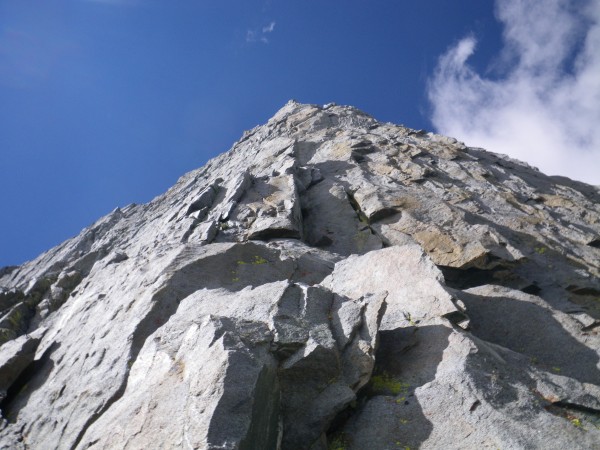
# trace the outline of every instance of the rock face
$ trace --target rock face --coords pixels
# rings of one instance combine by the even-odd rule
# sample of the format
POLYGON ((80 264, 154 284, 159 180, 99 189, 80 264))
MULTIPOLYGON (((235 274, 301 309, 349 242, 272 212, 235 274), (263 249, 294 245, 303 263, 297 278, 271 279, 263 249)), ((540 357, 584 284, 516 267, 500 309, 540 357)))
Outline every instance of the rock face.
POLYGON ((600 197, 599 188, 543 174, 525 164, 433 134, 379 122, 352 107, 303 105, 291 101, 267 123, 244 134, 231 150, 181 178, 171 190, 147 204, 118 208, 74 238, 22 266, 0 269, 0 448, 12 449, 330 449, 443 448, 447 449, 600 448, 600 197))

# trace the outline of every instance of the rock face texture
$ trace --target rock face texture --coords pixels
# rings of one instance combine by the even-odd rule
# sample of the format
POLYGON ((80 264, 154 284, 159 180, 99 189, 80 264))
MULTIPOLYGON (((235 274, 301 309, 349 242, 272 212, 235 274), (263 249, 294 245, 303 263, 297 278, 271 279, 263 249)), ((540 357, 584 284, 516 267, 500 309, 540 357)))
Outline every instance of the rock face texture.
POLYGON ((600 447, 600 189, 560 177, 549 177, 520 162, 461 144, 453 139, 378 121, 352 107, 303 105, 290 101, 266 124, 247 132, 229 151, 182 177, 172 189, 149 203, 118 208, 70 240, 22 266, 0 269, 0 447, 8 449, 375 449, 585 449, 600 447))

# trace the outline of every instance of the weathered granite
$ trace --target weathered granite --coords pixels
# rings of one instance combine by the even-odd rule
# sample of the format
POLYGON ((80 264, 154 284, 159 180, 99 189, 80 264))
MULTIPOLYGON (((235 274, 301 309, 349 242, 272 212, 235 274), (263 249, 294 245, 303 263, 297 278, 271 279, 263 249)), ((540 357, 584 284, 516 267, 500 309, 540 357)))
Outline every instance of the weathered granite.
POLYGON ((434 134, 380 122, 353 107, 304 105, 291 101, 267 123, 245 133, 232 149, 182 177, 170 190, 149 203, 118 208, 71 239, 22 266, 0 269, 0 449, 142 448, 252 449, 531 448, 596 448, 600 437, 600 189, 561 177, 549 177, 523 163, 434 134))

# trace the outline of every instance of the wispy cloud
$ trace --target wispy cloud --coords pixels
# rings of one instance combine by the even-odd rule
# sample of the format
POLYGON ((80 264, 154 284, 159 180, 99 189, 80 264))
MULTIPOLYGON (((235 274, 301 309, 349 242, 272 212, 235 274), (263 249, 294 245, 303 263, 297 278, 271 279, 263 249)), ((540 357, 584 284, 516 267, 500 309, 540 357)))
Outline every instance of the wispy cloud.
POLYGON ((437 67, 429 82, 428 96, 432 106, 432 122, 439 132, 457 137, 470 145, 476 145, 529 162, 547 173, 567 176, 594 184, 600 184, 600 51, 600 2, 593 0, 496 0, 496 16, 503 25, 503 49, 493 68, 502 76, 496 78, 479 74, 467 61, 476 50, 476 37, 466 36, 440 57, 437 67))
POLYGON ((272 33, 275 28, 276 22, 273 21, 259 29, 251 29, 247 30, 246 37, 246 42, 261 42, 265 44, 269 44, 268 34, 272 33))
POLYGON ((269 25, 263 27, 262 30, 263 33, 269 33, 273 32, 274 28, 275 28, 276 22, 272 21, 269 25))

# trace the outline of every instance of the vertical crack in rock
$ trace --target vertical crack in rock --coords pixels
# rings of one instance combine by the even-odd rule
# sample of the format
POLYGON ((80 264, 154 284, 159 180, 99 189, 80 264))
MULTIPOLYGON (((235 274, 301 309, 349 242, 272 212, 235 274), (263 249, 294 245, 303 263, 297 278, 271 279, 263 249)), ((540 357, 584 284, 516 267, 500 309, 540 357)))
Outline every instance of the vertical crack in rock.
POLYGON ((218 218, 221 222, 227 221, 232 211, 235 207, 237 203, 247 190, 252 184, 252 178, 248 170, 245 170, 231 181, 227 188, 226 194, 219 211, 218 218))
POLYGON ((426 439, 432 427, 423 410, 422 401, 416 396, 419 389, 434 381, 449 343, 449 337, 452 332, 450 328, 440 325, 417 327, 413 326, 381 331, 372 375, 368 383, 359 391, 355 405, 339 415, 328 432, 328 442, 332 445, 354 448, 396 448, 399 441, 404 447, 419 448, 426 439))
POLYGON ((346 191, 347 196, 349 203, 355 211, 359 221, 369 225, 369 218, 362 210, 359 204, 356 200, 354 196, 351 191, 346 191))
POLYGON ((253 397, 254 401, 251 415, 252 419, 248 430, 244 439, 240 443, 239 450, 260 450, 272 448, 277 448, 280 444, 280 398, 277 374, 275 368, 265 366, 259 375, 253 397))
MULTIPOLYGON (((11 381, 6 390, 5 397, 0 404, 0 409, 9 422, 14 423, 19 411, 26 405, 26 400, 23 396, 29 385, 34 382, 35 386, 30 387, 28 391, 42 387, 48 376, 52 368, 53 363, 51 359, 51 354, 60 347, 60 343, 54 343, 37 359, 33 359, 35 355, 33 348, 29 348, 27 352, 17 356, 17 361, 12 361, 13 365, 6 368, 10 371, 17 371, 18 373, 14 372, 11 377, 4 381, 11 381)), ((21 350, 25 350, 30 341, 36 349, 39 342, 35 343, 36 339, 27 341, 21 350)))
POLYGON ((35 332, 33 336, 22 336, 7 343, 4 347, 0 357, 0 410, 4 413, 9 410, 12 402, 35 372, 40 363, 34 361, 36 351, 43 336, 46 330, 41 328, 35 332))
POLYGON ((208 215, 208 211, 212 206, 219 190, 219 182, 216 182, 204 189, 198 194, 197 198, 194 198, 187 209, 185 215, 188 216, 191 214, 195 213, 195 218, 201 221, 208 215))
POLYGON ((189 239, 196 240, 207 243, 211 242, 217 232, 217 223, 214 219, 204 222, 214 204, 218 194, 221 188, 220 184, 222 180, 219 178, 212 184, 201 191, 191 202, 185 212, 185 220, 189 223, 188 228, 182 236, 181 242, 186 243, 189 239))
POLYGON ((280 375, 282 394, 283 438, 282 449, 306 449, 326 440, 326 434, 332 422, 356 397, 356 393, 369 379, 373 366, 379 325, 385 309, 385 293, 367 296, 359 300, 353 300, 337 296, 322 288, 308 287, 305 291, 293 286, 284 297, 274 321, 279 355, 286 356, 281 364, 280 375))

